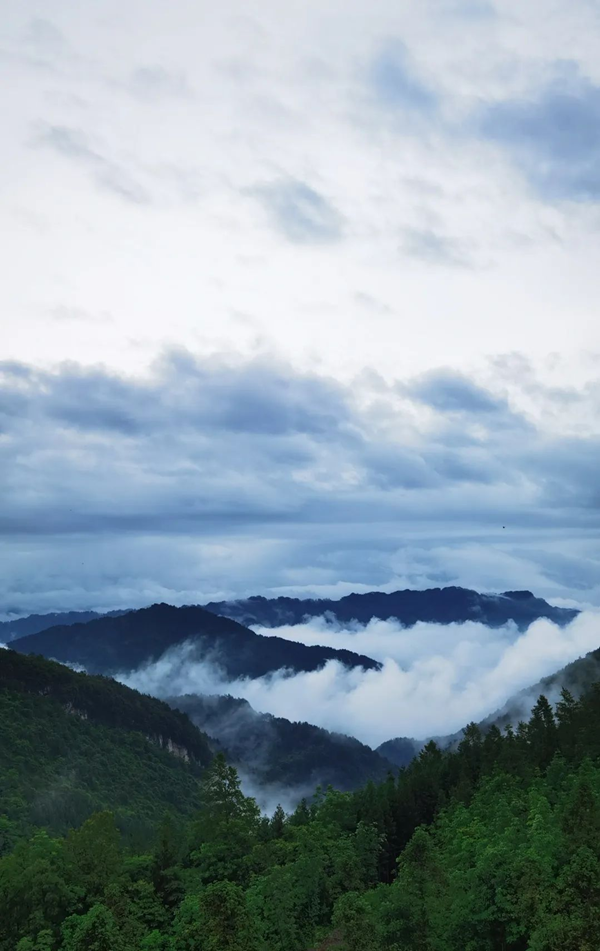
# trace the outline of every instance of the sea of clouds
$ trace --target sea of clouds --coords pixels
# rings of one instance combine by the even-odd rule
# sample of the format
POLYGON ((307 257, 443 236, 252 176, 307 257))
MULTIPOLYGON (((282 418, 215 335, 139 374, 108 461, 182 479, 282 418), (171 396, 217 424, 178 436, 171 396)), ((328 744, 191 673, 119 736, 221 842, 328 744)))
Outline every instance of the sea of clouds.
POLYGON ((219 667, 218 655, 198 662, 191 644, 182 645, 166 653, 158 661, 137 670, 119 675, 118 679, 136 689, 160 697, 197 693, 220 693, 246 698, 255 709, 296 721, 306 721, 336 732, 352 735, 373 747, 394 736, 424 737, 451 734, 473 720, 477 721, 499 708, 513 695, 600 645, 600 611, 584 611, 565 628, 541 618, 522 633, 512 623, 496 630, 475 622, 445 625, 422 623, 405 629, 396 621, 373 620, 367 625, 340 625, 323 616, 300 625, 270 629, 257 628, 257 633, 313 644, 350 649, 376 658, 382 665, 380 670, 350 669, 333 660, 317 671, 296 673, 283 670, 257 679, 227 680, 219 667))

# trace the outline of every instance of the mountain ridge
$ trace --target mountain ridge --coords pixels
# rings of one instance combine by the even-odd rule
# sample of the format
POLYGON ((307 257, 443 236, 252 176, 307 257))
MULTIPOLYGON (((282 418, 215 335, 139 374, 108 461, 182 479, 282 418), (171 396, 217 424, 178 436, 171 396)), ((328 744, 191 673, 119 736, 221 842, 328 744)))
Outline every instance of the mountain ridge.
POLYGON ((508 591, 498 594, 482 594, 474 590, 455 586, 447 586, 442 588, 406 589, 389 593, 373 591, 361 594, 352 593, 339 599, 304 599, 284 597, 270 599, 260 596, 231 601, 211 602, 205 605, 206 609, 250 625, 273 627, 303 623, 304 619, 326 615, 342 623, 358 622, 364 624, 375 618, 383 620, 396 619, 404 626, 410 627, 421 621, 442 624, 478 621, 490 627, 500 627, 512 621, 522 630, 535 620, 545 617, 561 625, 569 623, 580 612, 575 609, 554 607, 529 591, 508 591))
POLYGON ((219 742, 234 763, 260 785, 279 785, 291 788, 305 788, 311 791, 318 785, 325 787, 331 785, 343 791, 349 791, 357 788, 369 780, 382 780, 393 767, 392 763, 354 737, 330 731, 303 721, 295 721, 256 711, 245 699, 224 695, 188 695, 166 698, 166 703, 187 714, 200 729, 219 742))
POLYGON ((194 606, 178 608, 162 603, 114 617, 101 617, 82 624, 54 627, 15 640, 10 644, 14 650, 28 654, 35 653, 64 662, 83 666, 89 673, 109 675, 132 671, 159 659, 170 649, 188 642, 193 643, 196 660, 212 660, 231 679, 247 676, 255 678, 283 669, 310 671, 319 669, 329 660, 337 660, 345 666, 379 670, 380 664, 367 656, 327 647, 308 646, 281 638, 261 636, 235 621, 194 606))
POLYGON ((103 617, 115 617, 127 613, 128 609, 103 612, 91 611, 79 611, 53 612, 45 614, 33 614, 11 620, 0 622, 0 641, 9 644, 14 640, 57 626, 68 626, 78 623, 83 623, 103 617))
MULTIPOLYGON (((404 589, 389 593, 376 591, 350 594, 337 599, 292 598, 286 597, 268 598, 262 595, 181 606, 187 608, 198 607, 229 619, 272 627, 284 624, 299 624, 308 617, 321 616, 326 613, 339 620, 366 623, 375 617, 385 620, 394 617, 406 626, 412 626, 420 620, 435 623, 449 623, 479 620, 493 627, 512 619, 521 627, 542 616, 562 625, 569 622, 580 612, 576 609, 555 607, 527 590, 509 590, 498 594, 481 592, 456 586, 447 586, 442 588, 404 589), (426 610, 426 601, 434 602, 435 608, 426 610)), ((116 617, 148 608, 124 608, 105 612, 89 611, 72 611, 28 615, 0 623, 0 640, 6 643, 58 626, 63 627, 109 617, 116 617)))

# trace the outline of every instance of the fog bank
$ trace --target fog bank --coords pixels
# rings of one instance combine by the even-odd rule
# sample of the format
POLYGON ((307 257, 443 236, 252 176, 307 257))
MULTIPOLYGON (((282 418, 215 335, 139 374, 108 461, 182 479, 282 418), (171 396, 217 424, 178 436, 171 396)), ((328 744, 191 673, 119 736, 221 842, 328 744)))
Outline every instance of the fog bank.
POLYGON ((117 679, 139 690, 160 697, 194 693, 226 693, 247 699, 256 710, 295 720, 306 721, 333 731, 349 734, 374 747, 392 736, 402 735, 420 738, 454 732, 470 721, 481 719, 502 705, 514 693, 534 683, 600 645, 600 613, 584 612, 564 629, 542 618, 520 635, 512 625, 496 630, 474 623, 447 626, 423 624, 405 630, 392 621, 374 621, 365 628, 343 629, 321 618, 299 627, 270 630, 271 635, 292 636, 306 643, 318 643, 364 651, 382 662, 381 671, 349 670, 337 662, 329 662, 321 670, 305 673, 278 672, 261 678, 227 681, 220 670, 217 657, 203 663, 192 659, 192 645, 183 645, 165 654, 160 660, 134 672, 120 674, 117 679))

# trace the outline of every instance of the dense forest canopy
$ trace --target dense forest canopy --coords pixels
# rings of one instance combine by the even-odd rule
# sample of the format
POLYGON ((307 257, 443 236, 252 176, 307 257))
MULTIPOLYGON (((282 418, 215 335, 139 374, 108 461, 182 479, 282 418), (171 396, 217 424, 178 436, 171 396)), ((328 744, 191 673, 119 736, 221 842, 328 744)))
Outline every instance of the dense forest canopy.
MULTIPOLYGON (((68 814, 61 817, 21 811, 28 782, 53 754, 36 736, 54 737, 55 722, 45 732, 36 704, 55 704, 65 721, 90 731, 92 723, 66 712, 63 703, 18 685, 11 690, 6 678, 0 691, 8 708, 1 722, 21 740, 19 716, 27 718, 35 760, 30 762, 27 749, 0 756, 3 816, 0 827, 0 951, 296 951, 307 951, 323 942, 351 951, 588 951, 600 946, 600 691, 596 684, 578 701, 565 689, 555 710, 542 695, 528 722, 502 732, 494 725, 484 734, 472 723, 455 751, 442 751, 431 741, 408 767, 353 792, 320 789, 288 816, 278 807, 271 817, 262 816, 254 800, 242 794, 236 770, 219 753, 208 766, 195 768, 135 733, 106 726, 92 728, 110 733, 114 746, 94 756, 103 735, 85 732, 90 766, 81 786, 91 798, 98 789, 98 808, 79 824, 68 814), (139 807, 148 822, 143 835, 134 836, 121 819, 117 773, 126 775, 133 813, 139 807), (177 766, 186 793, 167 804, 158 784, 148 789, 147 776, 159 769, 151 757, 161 757, 170 790, 177 766), (111 783, 105 776, 112 756, 121 757, 111 783)), ((63 800, 59 794, 55 814, 60 814, 63 800)), ((80 742, 69 734, 65 744, 80 742)))

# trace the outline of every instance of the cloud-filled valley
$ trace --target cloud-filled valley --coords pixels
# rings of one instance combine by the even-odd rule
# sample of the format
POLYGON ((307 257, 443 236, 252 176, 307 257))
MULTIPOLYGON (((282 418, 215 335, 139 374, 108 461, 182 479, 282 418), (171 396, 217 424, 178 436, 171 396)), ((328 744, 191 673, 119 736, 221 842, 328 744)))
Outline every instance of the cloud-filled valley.
POLYGON ((454 733, 473 720, 478 721, 502 706, 509 697, 600 645, 600 614, 585 611, 564 628, 542 618, 520 634, 512 624, 495 631, 479 623, 440 625, 420 623, 406 630, 393 621, 372 621, 368 626, 342 629, 322 618, 288 628, 261 629, 260 633, 288 638, 308 644, 320 644, 365 653, 383 662, 380 671, 349 670, 334 660, 315 672, 290 674, 283 671, 258 679, 227 680, 219 670, 218 657, 198 664, 188 646, 172 649, 156 662, 134 672, 122 673, 118 679, 130 686, 159 697, 197 693, 219 693, 246 698, 256 710, 295 720, 306 721, 335 732, 351 735, 373 747, 395 736, 409 736, 417 739, 454 733))
POLYGON ((187 0, 22 0, 3 5, 0 26, 2 132, 0 365, 0 951, 242 948, 265 951, 504 948, 567 951, 600 948, 600 652, 600 0, 230 0, 217 4, 187 0))

